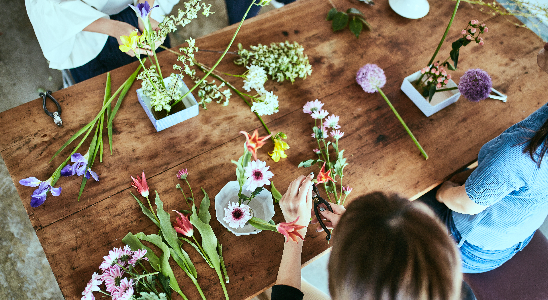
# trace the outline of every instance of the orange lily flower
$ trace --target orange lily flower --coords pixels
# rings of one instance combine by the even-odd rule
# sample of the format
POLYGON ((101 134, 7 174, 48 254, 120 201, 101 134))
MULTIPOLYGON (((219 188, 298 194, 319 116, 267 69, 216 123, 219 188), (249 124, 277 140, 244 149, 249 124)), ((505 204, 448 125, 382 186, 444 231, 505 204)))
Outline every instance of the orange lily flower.
POLYGON ((256 150, 261 147, 265 144, 265 140, 269 138, 271 135, 260 137, 258 135, 258 131, 256 128, 251 137, 248 133, 244 131, 240 131, 240 133, 244 134, 246 137, 246 145, 247 149, 251 152, 254 158, 254 160, 257 160, 256 150))
POLYGON ((301 217, 298 217, 295 221, 287 223, 279 223, 276 227, 277 231, 282 234, 286 237, 286 241, 287 243, 290 239, 294 241, 294 242, 298 242, 297 236, 299 239, 304 240, 303 236, 297 231, 307 227, 300 225, 296 225, 296 223, 299 219, 301 217))
POLYGON ((330 180, 334 182, 333 178, 330 177, 330 174, 331 170, 325 172, 325 161, 317 177, 317 183, 324 183, 329 181, 330 180))

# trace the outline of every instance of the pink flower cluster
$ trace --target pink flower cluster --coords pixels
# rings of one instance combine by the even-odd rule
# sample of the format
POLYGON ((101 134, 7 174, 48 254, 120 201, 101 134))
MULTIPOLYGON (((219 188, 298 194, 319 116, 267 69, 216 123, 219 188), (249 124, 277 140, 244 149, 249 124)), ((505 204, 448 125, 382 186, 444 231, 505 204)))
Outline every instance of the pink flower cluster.
MULTIPOLYGON (((330 135, 336 140, 338 140, 344 136, 344 133, 339 130, 341 127, 338 123, 340 117, 333 114, 329 115, 327 111, 322 109, 323 103, 316 99, 316 100, 307 102, 303 108, 303 112, 309 114, 316 120, 320 120, 320 126, 318 127, 315 126, 314 132, 310 135, 314 138, 321 139, 326 139, 330 135), (332 130, 329 134, 328 129, 332 130)), ((317 153, 321 152, 317 149, 314 149, 319 151, 313 151, 317 153)))
POLYGON ((102 271, 102 274, 93 273, 92 278, 88 283, 82 294, 83 295, 82 300, 94 300, 95 298, 92 292, 101 290, 99 286, 104 283, 106 288, 106 291, 109 292, 113 300, 124 300, 131 299, 134 293, 134 282, 132 278, 123 277, 126 271, 133 269, 139 260, 149 260, 145 256, 147 251, 143 249, 135 251, 131 251, 130 247, 126 245, 124 248, 114 248, 110 250, 108 256, 104 256, 104 260, 99 267, 102 271))
POLYGON ((448 84, 450 79, 451 79, 451 75, 447 73, 447 70, 443 68, 443 67, 439 65, 439 62, 437 62, 432 65, 432 67, 428 67, 428 66, 422 69, 421 70, 421 74, 423 74, 427 75, 426 79, 426 84, 436 84, 436 88, 441 88, 447 84, 448 84))
POLYGON ((473 40, 481 46, 483 46, 484 42, 483 38, 479 36, 480 34, 489 32, 488 31, 488 27, 484 23, 480 25, 478 20, 471 20, 466 28, 461 31, 461 33, 465 39, 469 41, 473 40))

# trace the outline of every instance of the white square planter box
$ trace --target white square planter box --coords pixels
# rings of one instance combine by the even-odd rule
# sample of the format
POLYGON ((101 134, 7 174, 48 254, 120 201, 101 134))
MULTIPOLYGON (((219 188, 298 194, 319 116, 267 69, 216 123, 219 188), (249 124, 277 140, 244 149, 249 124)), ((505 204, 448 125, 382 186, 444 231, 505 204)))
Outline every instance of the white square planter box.
MULTIPOLYGON (((160 131, 177 124, 182 122, 190 118, 197 116, 199 112, 199 106, 192 93, 189 93, 182 101, 186 108, 180 111, 169 115, 164 118, 157 120, 153 115, 151 106, 150 101, 151 99, 143 93, 142 89, 137 89, 137 94, 139 102, 145 111, 150 120, 157 131, 160 131)), ((180 91, 184 94, 188 92, 189 90, 184 81, 180 91)), ((169 77, 164 79, 164 81, 167 85, 170 81, 169 77)))
MULTIPOLYGON (((435 93, 433 97, 431 102, 429 103, 427 99, 420 94, 411 83, 412 82, 417 81, 421 74, 418 70, 417 72, 409 76, 404 79, 402 84, 401 89, 415 104, 425 115, 427 117, 428 117, 442 109, 457 101, 461 95, 458 89, 447 91, 439 92, 435 93)), ((458 87, 453 80, 449 80, 449 82, 444 88, 458 87)))

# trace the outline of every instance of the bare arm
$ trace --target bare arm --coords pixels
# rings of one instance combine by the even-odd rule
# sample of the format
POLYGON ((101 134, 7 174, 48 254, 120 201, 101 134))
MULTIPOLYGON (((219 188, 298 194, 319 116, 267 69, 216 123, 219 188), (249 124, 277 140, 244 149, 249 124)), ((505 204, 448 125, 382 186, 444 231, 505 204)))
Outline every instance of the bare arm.
POLYGON ((465 185, 459 185, 451 181, 445 181, 442 185, 438 190, 436 196, 437 200, 445 205, 452 210, 460 213, 473 215, 479 213, 488 207, 477 204, 470 199, 467 194, 465 189, 465 185))
MULTIPOLYGON (((298 225, 308 226, 312 204, 312 182, 313 174, 306 177, 300 176, 291 183, 287 191, 280 201, 280 206, 284 215, 286 222, 291 222, 299 218, 298 225)), ((303 241, 299 239, 298 243, 291 241, 285 241, 284 248, 276 283, 277 285, 286 285, 301 289, 301 256, 303 241)), ((298 232, 305 238, 307 227, 298 232)))

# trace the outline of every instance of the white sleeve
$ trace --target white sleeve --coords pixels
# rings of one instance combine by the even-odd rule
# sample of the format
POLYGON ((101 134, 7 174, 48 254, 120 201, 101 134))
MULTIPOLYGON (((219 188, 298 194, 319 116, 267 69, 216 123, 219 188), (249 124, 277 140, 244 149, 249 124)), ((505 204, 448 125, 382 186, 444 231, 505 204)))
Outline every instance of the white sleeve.
POLYGON ((61 1, 59 0, 25 0, 25 4, 27 12, 44 55, 49 62, 50 68, 57 69, 68 69, 77 67, 85 64, 97 56, 103 48, 108 36, 104 34, 82 31, 86 27, 99 18, 109 18, 109 16, 93 8, 82 1, 76 0, 61 1))
POLYGON ((179 1, 180 0, 155 0, 155 4, 159 5, 159 7, 154 8, 149 16, 153 19, 159 22, 162 22, 165 16, 169 14, 173 8, 179 1))

